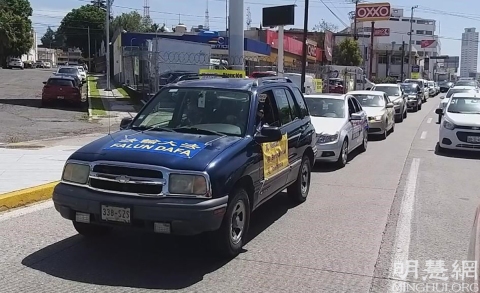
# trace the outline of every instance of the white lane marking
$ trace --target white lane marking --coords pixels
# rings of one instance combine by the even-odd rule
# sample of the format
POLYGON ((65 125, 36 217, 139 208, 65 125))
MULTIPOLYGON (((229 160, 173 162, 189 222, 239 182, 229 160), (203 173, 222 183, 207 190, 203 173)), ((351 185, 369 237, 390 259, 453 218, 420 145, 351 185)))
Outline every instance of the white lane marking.
POLYGON ((411 228, 414 209, 415 195, 420 162, 420 158, 413 158, 405 186, 403 197, 400 208, 397 224, 395 239, 395 244, 394 248, 396 248, 393 254, 390 273, 390 277, 392 280, 387 292, 398 292, 393 288, 398 288, 403 281, 397 281, 393 279, 398 278, 393 275, 395 269, 395 264, 400 263, 405 264, 409 259, 409 248, 411 240, 411 228))
POLYGON ((13 219, 22 216, 32 213, 36 212, 53 207, 53 201, 49 200, 38 204, 34 204, 34 205, 5 212, 0 214, 0 222, 1 222, 13 219))
POLYGON ((421 134, 420 140, 421 138, 422 140, 426 138, 427 135, 427 131, 423 131, 421 134))
POLYGON ((427 122, 429 125, 432 121, 432 118, 428 118, 427 122))

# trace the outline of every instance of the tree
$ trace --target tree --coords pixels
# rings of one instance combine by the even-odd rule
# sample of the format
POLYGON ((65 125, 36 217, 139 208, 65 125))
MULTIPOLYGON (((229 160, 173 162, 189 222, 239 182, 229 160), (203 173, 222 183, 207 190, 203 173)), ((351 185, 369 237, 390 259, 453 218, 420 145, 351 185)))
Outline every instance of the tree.
MULTIPOLYGON (((94 6, 98 8, 106 9, 107 7, 106 2, 108 1, 104 0, 92 0, 90 3, 94 6)), ((110 0, 110 5, 113 5, 114 0, 110 0)))
POLYGON ((42 37, 41 39, 42 45, 52 47, 52 45, 55 45, 55 31, 52 30, 51 27, 48 27, 45 33, 42 37))
POLYGON ((326 31, 337 32, 339 27, 334 24, 328 22, 323 19, 319 22, 319 23, 315 25, 313 29, 314 31, 323 33, 326 31))
POLYGON ((76 9, 74 9, 65 16, 61 22, 58 32, 63 36, 64 40, 65 46, 73 48, 74 47, 81 49, 85 57, 88 53, 88 28, 90 28, 91 49, 94 50, 93 44, 96 42, 101 43, 105 34, 104 33, 104 24, 106 15, 106 11, 98 7, 91 5, 86 5, 76 9))
POLYGON ((32 47, 33 43, 32 24, 30 18, 32 15, 32 9, 28 0, 0 0, 0 39, 2 40, 0 43, 0 55, 2 62, 5 62, 6 57, 13 56, 18 57, 28 52, 32 47))
POLYGON ((133 11, 128 13, 123 13, 119 15, 114 18, 111 24, 113 32, 114 31, 115 31, 120 28, 121 28, 128 31, 139 32, 143 32, 145 31, 145 27, 143 21, 143 17, 137 11, 133 11))
POLYGON ((360 49, 357 42, 351 38, 347 38, 336 46, 334 47, 333 54, 333 63, 337 65, 350 66, 360 66, 363 61, 360 49))

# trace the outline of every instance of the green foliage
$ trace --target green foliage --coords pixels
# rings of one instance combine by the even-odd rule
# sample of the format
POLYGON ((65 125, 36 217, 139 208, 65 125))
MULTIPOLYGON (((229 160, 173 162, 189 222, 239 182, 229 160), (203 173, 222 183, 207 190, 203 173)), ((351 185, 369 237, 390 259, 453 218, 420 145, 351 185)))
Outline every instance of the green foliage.
POLYGON ((46 46, 50 46, 51 48, 54 44, 55 40, 55 31, 52 30, 51 27, 48 27, 45 33, 41 38, 41 41, 42 45, 46 46))
POLYGON ((148 17, 144 17, 137 12, 133 11, 128 13, 123 13, 114 18, 111 25, 114 31, 121 28, 127 31, 136 32, 156 32, 159 28, 158 24, 153 23, 152 19, 148 17))
POLYGON ((348 66, 360 66, 363 61, 360 49, 357 42, 351 38, 347 38, 338 45, 334 47, 333 56, 333 63, 337 65, 348 66))
MULTIPOLYGON (((89 3, 94 6, 98 8, 106 9, 107 6, 106 3, 108 1, 104 0, 93 0, 89 3)), ((114 0, 110 0, 110 5, 113 5, 114 0)))
POLYGON ((3 61, 7 56, 13 56, 18 57, 28 52, 31 48, 33 44, 32 25, 31 20, 28 18, 32 16, 32 9, 28 0, 0 0, 0 39, 2 40, 0 43, 0 55, 3 61))
POLYGON ((64 17, 58 30, 58 34, 63 36, 65 46, 72 48, 76 47, 82 50, 84 56, 87 56, 88 52, 88 28, 90 28, 91 45, 90 49, 94 49, 93 45, 95 42, 100 43, 102 42, 104 35, 106 11, 98 7, 91 5, 86 5, 76 9, 74 9, 64 17))

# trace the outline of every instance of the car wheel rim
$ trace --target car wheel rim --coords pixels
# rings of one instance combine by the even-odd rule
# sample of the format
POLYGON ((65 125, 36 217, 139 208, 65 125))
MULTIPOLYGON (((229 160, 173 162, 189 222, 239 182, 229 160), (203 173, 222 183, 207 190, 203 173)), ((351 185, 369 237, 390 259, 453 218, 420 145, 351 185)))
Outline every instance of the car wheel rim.
POLYGON ((245 225, 246 215, 246 210, 245 205, 243 201, 238 201, 235 205, 232 215, 230 231, 231 239, 232 243, 236 245, 237 244, 242 240, 245 225))
POLYGON ((309 183, 310 178, 309 169, 308 163, 304 163, 302 167, 301 174, 301 193, 302 197, 306 197, 308 193, 309 183))
POLYGON ((346 164, 347 163, 348 153, 348 146, 347 142, 344 142, 342 150, 342 160, 343 164, 346 164))

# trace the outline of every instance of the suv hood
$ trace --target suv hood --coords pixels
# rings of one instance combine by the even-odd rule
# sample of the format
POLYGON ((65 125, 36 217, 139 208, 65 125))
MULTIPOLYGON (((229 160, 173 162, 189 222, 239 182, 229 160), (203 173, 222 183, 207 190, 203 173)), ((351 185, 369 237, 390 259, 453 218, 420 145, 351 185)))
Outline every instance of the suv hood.
POLYGON ((465 126, 480 127, 480 114, 463 114, 446 112, 448 113, 446 115, 448 120, 452 122, 453 124, 461 126, 465 126))
POLYGON ((130 130, 124 130, 108 135, 90 143, 76 151, 69 159, 73 159, 90 162, 100 160, 156 165, 174 169, 199 171, 203 171, 213 159, 226 149, 243 139, 241 137, 209 135, 192 134, 158 131, 149 131, 145 132, 130 130))

